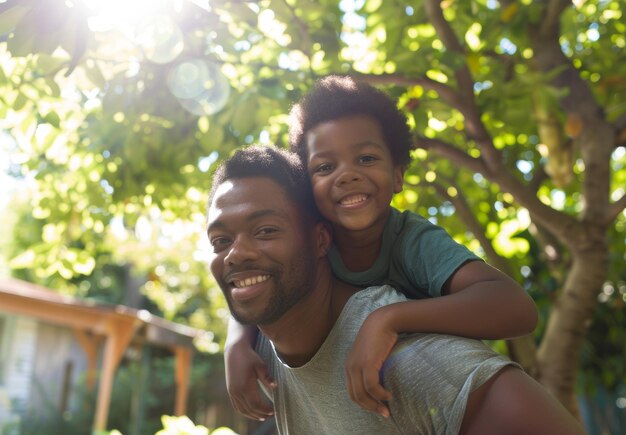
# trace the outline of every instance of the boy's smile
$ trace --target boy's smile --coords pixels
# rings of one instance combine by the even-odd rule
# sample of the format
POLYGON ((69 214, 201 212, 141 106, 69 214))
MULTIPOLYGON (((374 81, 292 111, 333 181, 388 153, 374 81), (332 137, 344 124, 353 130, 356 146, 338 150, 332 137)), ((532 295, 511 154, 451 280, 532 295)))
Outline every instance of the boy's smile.
POLYGON ((402 167, 394 165, 379 123, 374 118, 367 115, 354 115, 322 123, 309 130, 306 135, 306 140, 309 158, 306 166, 311 180, 316 203, 322 215, 331 221, 337 231, 361 231, 376 228, 382 231, 390 209, 390 202, 393 194, 402 190, 403 176, 402 167))

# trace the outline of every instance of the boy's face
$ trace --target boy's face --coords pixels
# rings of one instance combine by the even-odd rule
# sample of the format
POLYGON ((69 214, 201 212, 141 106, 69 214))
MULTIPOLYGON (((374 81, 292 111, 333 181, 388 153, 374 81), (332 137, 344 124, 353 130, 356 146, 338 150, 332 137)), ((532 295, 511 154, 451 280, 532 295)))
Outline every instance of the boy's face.
POLYGON ((379 123, 372 117, 365 115, 354 115, 319 124, 307 132, 306 137, 308 156, 307 168, 312 184, 315 201, 322 215, 332 222, 337 230, 359 231, 368 229, 374 226, 383 226, 389 212, 389 205, 393 194, 401 191, 403 182, 403 167, 394 165, 379 123))

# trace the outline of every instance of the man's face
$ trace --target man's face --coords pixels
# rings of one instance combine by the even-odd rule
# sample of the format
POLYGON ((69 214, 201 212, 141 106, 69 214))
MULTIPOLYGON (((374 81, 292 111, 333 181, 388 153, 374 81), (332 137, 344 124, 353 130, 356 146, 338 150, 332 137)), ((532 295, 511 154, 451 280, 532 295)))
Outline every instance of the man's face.
POLYGON ((240 323, 261 325, 273 323, 312 290, 315 280, 315 257, 312 228, 307 228, 297 208, 289 199, 282 188, 268 177, 250 177, 228 180, 217 188, 208 211, 208 236, 213 249, 210 261, 211 272, 224 293, 232 314, 240 323))

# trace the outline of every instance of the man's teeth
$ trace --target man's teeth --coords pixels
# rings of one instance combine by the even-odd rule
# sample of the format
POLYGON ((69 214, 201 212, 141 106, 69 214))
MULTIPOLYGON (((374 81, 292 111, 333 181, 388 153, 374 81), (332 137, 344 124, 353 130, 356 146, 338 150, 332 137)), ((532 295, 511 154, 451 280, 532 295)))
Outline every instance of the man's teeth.
POLYGON ((356 195, 345 198, 341 201, 342 206, 343 205, 351 205, 365 201, 367 197, 363 194, 359 195, 356 195))
POLYGON ((234 286, 239 288, 254 285, 267 280, 269 279, 270 275, 259 275, 259 276, 243 279, 245 280, 237 280, 233 281, 234 286))

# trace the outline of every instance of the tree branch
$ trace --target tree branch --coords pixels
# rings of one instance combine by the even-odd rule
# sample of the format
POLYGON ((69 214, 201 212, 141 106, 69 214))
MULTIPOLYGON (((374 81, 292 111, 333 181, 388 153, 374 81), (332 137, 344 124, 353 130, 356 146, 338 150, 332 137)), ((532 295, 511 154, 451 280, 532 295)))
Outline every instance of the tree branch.
MULTIPOLYGON (((443 11, 441 7, 441 0, 426 0, 425 5, 426 13, 431 23, 447 49, 452 52, 455 52, 461 55, 465 55, 465 50, 448 22, 443 15, 443 11)), ((463 66, 455 71, 455 75, 458 83, 460 93, 464 101, 468 103, 474 100, 474 81, 466 63, 464 62, 463 66)))
POLYGON ((559 41, 560 27, 560 15, 570 3, 563 0, 552 0, 546 3, 542 22, 529 25, 528 32, 533 52, 533 63, 542 73, 559 72, 551 81, 551 85, 558 89, 567 89, 567 93, 559 102, 568 119, 576 119, 582 126, 581 132, 574 139, 573 145, 579 150, 585 166, 582 191, 585 207, 582 212, 582 220, 589 222, 603 222, 610 202, 609 194, 610 190, 609 169, 610 156, 615 147, 616 138, 614 126, 606 122, 604 110, 599 104, 588 83, 580 76, 580 72, 573 66, 571 61, 563 52, 559 41))
POLYGON ((444 44, 448 50, 460 53, 464 53, 464 49, 453 30, 447 21, 445 20, 441 6, 441 0, 427 0, 424 4, 429 21, 433 26, 444 44))
MULTIPOLYGON (((503 257, 498 254, 493 247, 492 241, 486 236, 484 227, 476 218, 464 194, 457 188, 457 195, 453 196, 449 195, 447 189, 439 183, 431 183, 439 195, 449 200, 454 206, 459 215, 461 220, 477 239, 484 250, 487 260, 490 264, 513 278, 517 276, 513 271, 509 262, 503 257)), ((509 357, 523 366, 525 371, 535 377, 538 373, 537 361, 535 357, 536 353, 536 347, 533 340, 530 336, 526 336, 515 339, 506 341, 509 357)), ((453 181, 445 178, 443 179, 450 185, 454 185, 453 181)))
POLYGON ((604 224, 608 227, 626 207, 626 193, 620 198, 611 204, 610 205, 607 211, 606 216, 604 220, 604 224))
POLYGON ((354 78, 368 83, 372 85, 386 85, 409 86, 420 86, 427 90, 435 91, 445 101, 453 107, 462 112, 464 108, 462 98, 451 88, 441 83, 426 77, 408 77, 401 74, 363 74, 355 72, 349 74, 354 78))
POLYGON ((479 242, 485 252, 488 262, 511 277, 515 276, 509 262, 498 254, 495 250, 491 239, 486 236, 484 227, 476 218, 462 190, 451 180, 444 178, 442 179, 450 186, 454 185, 457 192, 455 196, 449 195, 447 187, 437 183, 426 183, 433 187, 442 198, 446 199, 452 203, 458 213, 461 220, 479 242))
POLYGON ((491 167, 487 166, 482 158, 474 158, 451 144, 438 139, 427 138, 418 136, 415 144, 416 148, 430 150, 442 157, 448 159, 456 165, 482 174, 491 181, 498 184, 501 189, 511 194, 519 204, 528 209, 533 218, 545 228, 549 230, 565 244, 575 242, 574 234, 579 233, 580 223, 570 215, 552 208, 543 203, 538 199, 534 190, 528 186, 522 183, 500 164, 494 173, 491 167))
POLYGON ((498 184, 505 191, 509 192, 519 204, 527 209, 531 215, 531 219, 534 220, 553 234, 564 244, 570 247, 575 244, 582 233, 581 224, 578 220, 568 214, 553 208, 545 204, 538 199, 535 191, 523 184, 509 172, 505 171, 494 176, 492 180, 498 184))
POLYGON ((566 8, 571 6, 572 4, 571 0, 550 0, 546 8, 546 12, 545 17, 542 22, 541 31, 544 36, 556 34, 558 35, 560 24, 560 19, 563 12, 566 8))
POLYGON ((303 45, 307 48, 301 50, 306 54, 309 59, 312 56, 311 49, 313 45, 310 36, 308 27, 306 23, 296 14, 295 7, 290 4, 290 2, 283 0, 283 4, 290 10, 292 18, 296 25, 300 34, 306 44, 303 45))
POLYGON ((438 139, 434 139, 418 136, 415 143, 415 147, 433 151, 439 155, 448 159, 457 165, 482 174, 487 176, 488 170, 481 158, 474 158, 451 144, 438 139))
MULTIPOLYGON (((461 99, 461 104, 455 107, 463 114, 465 121, 465 129, 468 136, 478 144, 484 157, 485 163, 491 171, 497 172, 503 169, 500 152, 493 145, 491 136, 482 122, 480 110, 476 104, 474 92, 474 81, 466 62, 465 61, 462 67, 455 70, 455 75, 459 89, 458 93, 461 99)), ((426 12, 431 23, 447 49, 465 56, 465 50, 448 22, 444 17, 440 0, 427 0, 425 4, 426 12)))

